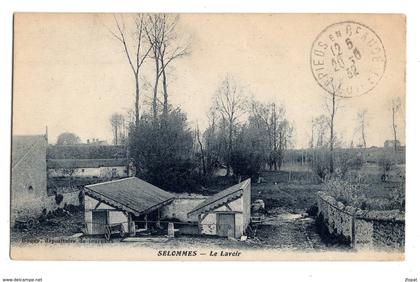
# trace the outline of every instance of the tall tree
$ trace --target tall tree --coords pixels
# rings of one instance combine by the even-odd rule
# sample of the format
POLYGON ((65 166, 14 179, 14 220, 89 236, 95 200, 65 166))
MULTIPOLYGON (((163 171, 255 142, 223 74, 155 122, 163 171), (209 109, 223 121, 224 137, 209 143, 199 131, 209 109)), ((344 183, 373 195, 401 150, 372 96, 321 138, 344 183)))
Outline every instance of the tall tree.
POLYGON ((314 126, 315 136, 316 140, 315 147, 324 147, 326 143, 325 137, 327 133, 326 132, 329 125, 328 117, 324 115, 320 115, 314 119, 314 126))
POLYGON ((398 112, 400 111, 401 104, 401 100, 398 96, 398 98, 393 99, 391 103, 392 120, 392 124, 394 143, 394 147, 395 153, 397 150, 397 144, 398 140, 397 135, 397 120, 396 122, 398 112))
MULTIPOLYGON (((186 114, 179 109, 174 109, 169 112, 169 117, 165 126, 157 126, 152 115, 142 115, 138 130, 131 130, 129 147, 131 154, 137 163, 136 170, 136 175, 159 187, 176 192, 185 192, 194 186, 194 180, 195 164, 193 161, 193 149, 194 135, 188 125, 186 114)), ((158 125, 162 123, 162 115, 158 115, 158 125)))
POLYGON ((361 135, 361 139, 363 148, 365 148, 367 147, 366 136, 366 128, 368 124, 367 123, 366 117, 367 111, 366 109, 362 109, 364 110, 360 110, 357 114, 358 130, 359 131, 361 135))
POLYGON ((155 78, 153 90, 153 98, 152 107, 155 120, 157 116, 157 98, 159 81, 162 77, 163 109, 163 116, 166 120, 169 111, 168 104, 169 106, 168 97, 168 74, 167 70, 169 65, 175 60, 189 54, 189 43, 180 39, 177 32, 177 26, 179 19, 179 15, 158 14, 154 14, 148 16, 148 24, 146 30, 147 37, 152 48, 152 57, 155 67, 155 78))
POLYGON ((222 122, 226 125, 227 129, 227 153, 225 158, 227 169, 227 177, 230 173, 231 165, 231 161, 234 143, 234 131, 239 119, 246 111, 246 99, 243 92, 242 88, 238 85, 232 76, 226 74, 226 76, 219 86, 217 90, 214 99, 214 107, 222 117, 222 122))
POLYGON ((251 104, 251 114, 249 120, 250 127, 264 128, 264 134, 266 149, 269 154, 267 161, 270 168, 276 170, 280 168, 285 149, 290 145, 292 129, 290 124, 285 117, 285 109, 282 105, 278 105, 275 103, 264 104, 254 100, 251 104))
POLYGON ((117 31, 110 30, 111 34, 121 43, 135 81, 135 103, 134 107, 135 115, 135 122, 136 128, 139 124, 140 116, 140 87, 141 89, 140 77, 141 69, 152 47, 145 42, 145 31, 144 33, 145 22, 144 15, 138 14, 133 18, 135 31, 133 32, 127 29, 124 19, 118 20, 116 15, 114 15, 114 19, 117 31))
POLYGON ((122 140, 121 139, 123 132, 124 122, 124 118, 122 114, 117 113, 113 113, 110 118, 110 122, 112 130, 113 136, 113 141, 114 145, 118 145, 121 144, 122 140))
POLYGON ((338 108, 338 100, 340 96, 339 93, 341 90, 341 83, 337 86, 334 85, 333 80, 331 83, 332 91, 328 93, 326 107, 328 114, 328 122, 330 131, 329 144, 329 149, 330 153, 329 160, 329 172, 332 173, 334 172, 334 151, 337 140, 335 129, 335 125, 338 108))

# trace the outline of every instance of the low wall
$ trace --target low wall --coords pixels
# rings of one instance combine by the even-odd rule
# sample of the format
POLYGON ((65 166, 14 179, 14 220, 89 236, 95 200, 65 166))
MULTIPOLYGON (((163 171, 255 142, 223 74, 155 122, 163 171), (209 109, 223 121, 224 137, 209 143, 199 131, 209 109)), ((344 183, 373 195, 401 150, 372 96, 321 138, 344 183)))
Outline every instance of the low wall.
POLYGON ((207 196, 195 195, 190 196, 186 195, 177 195, 175 199, 168 205, 164 206, 161 211, 161 218, 171 218, 171 219, 175 218, 183 222, 197 222, 199 217, 193 217, 195 218, 188 217, 188 213, 201 203, 207 199, 207 196))
POLYGON ((63 197, 62 201, 58 206, 55 200, 55 196, 47 196, 41 197, 35 200, 27 201, 21 201, 18 208, 12 205, 11 212, 11 222, 12 226, 14 225, 16 218, 32 218, 36 219, 41 215, 43 210, 46 209, 47 212, 55 210, 58 208, 63 208, 65 204, 70 205, 79 206, 79 200, 78 196, 80 191, 74 191, 67 193, 62 193, 63 197))
POLYGON ((323 223, 328 230, 329 233, 335 236, 340 237, 351 244, 353 248, 361 249, 362 248, 372 248, 379 249, 388 248, 399 249, 404 248, 405 240, 405 224, 404 213, 397 210, 379 211, 366 211, 355 208, 351 206, 346 206, 324 192, 318 192, 317 202, 318 208, 318 217, 323 219, 323 223))

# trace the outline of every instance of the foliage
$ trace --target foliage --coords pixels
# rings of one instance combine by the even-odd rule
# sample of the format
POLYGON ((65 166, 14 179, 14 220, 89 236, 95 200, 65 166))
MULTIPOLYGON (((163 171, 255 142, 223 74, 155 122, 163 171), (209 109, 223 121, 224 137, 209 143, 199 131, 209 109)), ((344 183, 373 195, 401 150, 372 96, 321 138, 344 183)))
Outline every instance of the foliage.
POLYGON ((193 159, 193 134, 189 128, 187 122, 187 116, 179 109, 171 110, 167 119, 160 115, 156 121, 152 116, 145 115, 141 117, 138 128, 132 125, 129 136, 129 146, 130 154, 133 158, 137 176, 138 176, 157 186, 170 191, 179 192, 191 191, 196 184, 195 167, 195 163, 193 159))
POLYGON ((379 157, 378 162, 378 164, 380 167, 383 173, 386 174, 390 172, 394 166, 395 164, 395 162, 392 156, 392 153, 384 153, 379 157))
POLYGON ((340 175, 334 176, 328 176, 324 182, 326 190, 329 194, 337 200, 342 202, 346 205, 358 206, 361 198, 361 192, 365 184, 362 184, 361 177, 355 182, 350 181, 340 175))
POLYGON ((329 165, 330 158, 330 154, 331 154, 327 149, 323 148, 315 151, 312 151, 311 164, 312 169, 315 174, 322 180, 326 179, 325 178, 329 173, 329 169, 330 163, 329 165))
POLYGON ((76 134, 69 132, 63 132, 65 133, 61 133, 57 138, 57 140, 56 144, 59 145, 73 145, 78 144, 82 141, 81 140, 76 134))
POLYGON ((404 211, 405 209, 405 183, 401 182, 399 186, 394 189, 391 190, 389 194, 391 206, 391 208, 395 209, 399 209, 400 211, 404 211))
POLYGON ((292 145, 293 126, 285 117, 285 110, 283 106, 272 103, 263 104, 257 101, 252 101, 248 102, 247 119, 240 120, 239 117, 244 115, 244 111, 245 101, 236 97, 239 96, 236 84, 230 80, 225 80, 219 89, 216 96, 216 105, 210 113, 210 125, 203 134, 204 144, 204 153, 207 166, 205 171, 211 172, 215 166, 223 164, 227 166, 227 174, 228 176, 230 167, 236 176, 257 176, 259 172, 267 166, 271 169, 278 170, 281 166, 285 150, 292 145), (240 112, 233 113, 230 111, 222 111, 230 108, 240 112))
POLYGON ((113 137, 113 144, 116 145, 124 144, 126 140, 126 139, 124 131, 125 127, 125 120, 123 115, 118 113, 113 113, 110 118, 110 123, 112 131, 113 137))

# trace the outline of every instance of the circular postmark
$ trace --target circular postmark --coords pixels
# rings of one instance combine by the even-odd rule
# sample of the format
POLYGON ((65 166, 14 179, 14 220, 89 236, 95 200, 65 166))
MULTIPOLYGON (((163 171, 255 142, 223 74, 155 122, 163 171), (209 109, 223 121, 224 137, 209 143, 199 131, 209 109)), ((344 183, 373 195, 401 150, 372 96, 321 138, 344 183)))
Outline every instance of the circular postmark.
POLYGON ((372 90, 376 86, 383 76, 386 66, 386 55, 384 47, 380 38, 370 27, 357 22, 347 21, 333 24, 325 28, 316 38, 312 45, 310 56, 310 60, 312 73, 318 84, 329 93, 342 97, 353 97, 362 95, 372 90))

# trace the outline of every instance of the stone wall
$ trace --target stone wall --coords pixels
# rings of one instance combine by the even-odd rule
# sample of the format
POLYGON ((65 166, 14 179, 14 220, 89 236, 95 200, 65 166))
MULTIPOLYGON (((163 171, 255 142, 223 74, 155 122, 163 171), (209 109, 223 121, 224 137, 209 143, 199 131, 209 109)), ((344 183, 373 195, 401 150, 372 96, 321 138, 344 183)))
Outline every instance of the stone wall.
POLYGON ((165 219, 166 218, 174 219, 174 218, 179 220, 183 222, 198 222, 198 217, 189 217, 188 214, 191 210, 207 199, 209 197, 198 195, 180 195, 182 194, 176 196, 174 200, 169 204, 162 207, 161 212, 161 218, 165 219))
POLYGON ((357 249, 368 248, 382 249, 387 248, 399 249, 404 248, 405 238, 405 224, 404 213, 397 210, 379 211, 366 211, 355 208, 351 206, 346 206, 324 192, 319 192, 317 197, 318 213, 318 217, 323 219, 323 223, 327 229, 329 234, 333 236, 338 237, 351 244, 352 247, 357 249))

